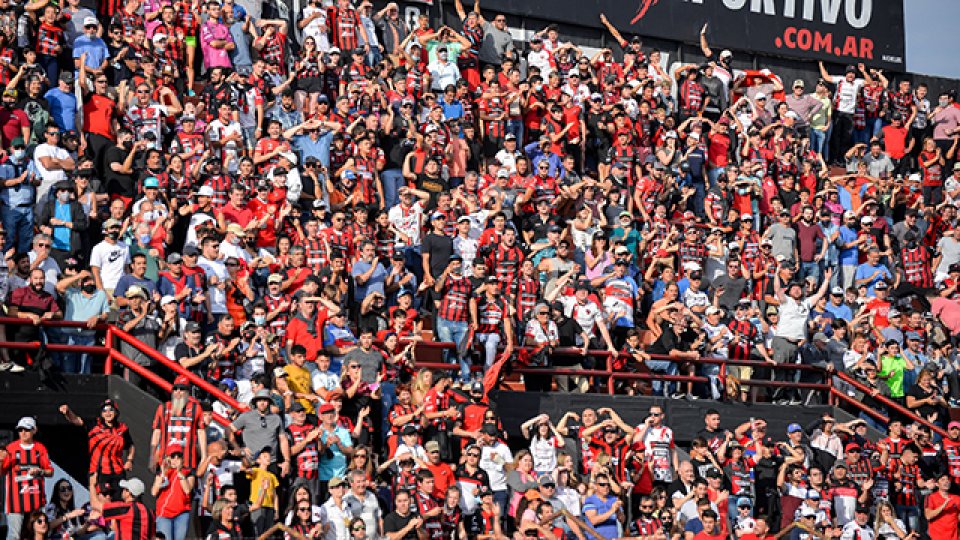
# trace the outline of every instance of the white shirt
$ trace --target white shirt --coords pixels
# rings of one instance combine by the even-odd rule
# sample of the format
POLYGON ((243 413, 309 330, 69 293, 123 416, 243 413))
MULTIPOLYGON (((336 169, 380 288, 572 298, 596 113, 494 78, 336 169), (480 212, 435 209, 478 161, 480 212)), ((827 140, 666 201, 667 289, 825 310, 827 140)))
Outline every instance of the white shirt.
POLYGON ((111 290, 115 289, 120 277, 123 275, 126 264, 130 262, 129 248, 124 242, 118 241, 114 244, 111 244, 106 241, 101 241, 91 250, 90 266, 99 268, 101 281, 104 289, 111 290))
POLYGON ((555 70, 550 62, 551 54, 546 48, 543 48, 539 51, 529 51, 527 59, 528 67, 533 66, 540 68, 543 79, 546 80, 549 75, 555 70))
POLYGON ((457 235, 453 240, 453 246, 454 252, 462 257, 462 267, 466 276, 472 276, 472 266, 478 250, 478 243, 476 239, 470 237, 469 232, 467 238, 457 235))
POLYGON ((350 507, 344 499, 339 507, 331 496, 322 506, 321 509, 325 517, 324 521, 332 525, 328 530, 325 536, 325 540, 347 540, 351 537, 348 528, 348 524, 354 516, 351 511, 350 507))
POLYGON ((437 62, 431 63, 428 67, 432 81, 432 88, 438 91, 442 91, 449 85, 455 85, 460 77, 460 73, 455 63, 449 61, 447 62, 437 62))
POLYGON ((855 79, 852 83, 847 81, 845 76, 834 76, 832 81, 836 86, 836 90, 838 97, 836 102, 837 104, 836 108, 838 112, 849 114, 853 114, 855 112, 857 96, 860 90, 864 85, 864 80, 859 78, 855 79))
POLYGON ((214 275, 218 280, 218 284, 209 286, 208 291, 210 302, 211 314, 222 314, 227 313, 225 299, 225 289, 223 283, 226 279, 228 275, 224 262, 219 260, 211 260, 204 257, 199 257, 197 265, 203 269, 206 275, 209 284, 214 275))
MULTIPOLYGON (((421 243, 421 227, 423 211, 423 207, 420 201, 415 201, 410 208, 404 209, 400 203, 389 210, 388 217, 391 224, 395 229, 409 238, 409 246, 419 246, 421 243)), ((400 243, 402 241, 398 236, 395 240, 400 243)))
POLYGON ((309 5, 303 9, 303 19, 306 19, 317 12, 320 16, 310 21, 303 29, 303 37, 313 37, 318 50, 327 51, 330 47, 329 41, 326 33, 322 28, 326 23, 326 11, 325 9, 309 5))
POLYGON ((806 322, 812 305, 808 299, 804 299, 798 302, 788 295, 784 294, 784 299, 779 308, 779 313, 780 319, 775 336, 795 341, 805 339, 806 322))
MULTIPOLYGON (((226 125, 218 118, 211 122, 207 129, 207 138, 212 142, 217 142, 228 136, 235 134, 242 134, 242 129, 239 123, 235 121, 231 121, 226 125)), ((221 150, 221 160, 223 165, 223 169, 231 173, 236 173, 239 165, 239 155, 242 143, 235 140, 232 140, 224 145, 221 150)))
POLYGON ((597 304, 588 300, 581 306, 576 298, 571 296, 567 296, 559 298, 564 307, 565 316, 573 318, 590 337, 594 337, 596 325, 603 323, 603 311, 597 304))
MULTIPOLYGON (((61 271, 57 262, 52 257, 48 257, 37 267, 44 271, 45 279, 44 289, 48 292, 56 296, 57 295, 55 287, 60 275, 61 271)), ((35 251, 31 250, 28 254, 31 265, 36 261, 37 255, 35 251)))
POLYGON ((507 446, 501 442, 497 441, 493 445, 481 447, 481 459, 479 465, 488 475, 492 491, 503 491, 507 489, 506 476, 504 469, 504 465, 513 461, 513 457, 511 452, 507 446))
POLYGON ((51 188, 56 182, 68 179, 65 171, 61 169, 57 170, 50 170, 45 168, 41 162, 41 158, 48 157, 55 159, 65 159, 71 156, 65 149, 44 143, 37 146, 34 152, 34 160, 35 166, 41 178, 41 184, 37 188, 37 201, 42 201, 51 188))

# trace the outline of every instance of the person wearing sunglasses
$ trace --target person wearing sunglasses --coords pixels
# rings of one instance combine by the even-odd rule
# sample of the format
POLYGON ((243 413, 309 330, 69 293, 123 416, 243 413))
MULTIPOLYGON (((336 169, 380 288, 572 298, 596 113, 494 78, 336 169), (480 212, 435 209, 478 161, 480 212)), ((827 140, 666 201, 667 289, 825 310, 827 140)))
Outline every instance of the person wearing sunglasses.
POLYGON ((611 494, 611 478, 604 474, 598 474, 593 481, 594 493, 585 499, 582 509, 583 514, 601 536, 605 538, 617 538, 618 522, 624 523, 625 518, 622 501, 615 495, 611 494))

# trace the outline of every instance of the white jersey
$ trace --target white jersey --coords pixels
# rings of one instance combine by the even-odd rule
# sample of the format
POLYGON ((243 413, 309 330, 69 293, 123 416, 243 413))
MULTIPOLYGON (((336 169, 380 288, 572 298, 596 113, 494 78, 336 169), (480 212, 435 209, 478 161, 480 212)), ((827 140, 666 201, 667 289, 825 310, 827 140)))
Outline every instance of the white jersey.
POLYGON ((852 83, 847 81, 845 77, 839 76, 834 76, 832 82, 836 84, 836 94, 837 92, 836 107, 837 111, 846 114, 853 114, 856 108, 857 96, 859 92, 864 85, 864 79, 855 79, 852 83))
MULTIPOLYGON (((421 238, 423 207, 420 201, 416 201, 408 209, 399 204, 390 209, 388 213, 388 217, 391 224, 395 229, 409 238, 409 246, 419 246, 421 243, 421 238)), ((401 242, 400 236, 397 236, 396 241, 401 242)))
POLYGON ((536 436, 531 439, 529 449, 534 461, 534 470, 538 473, 548 473, 553 471, 557 466, 557 449, 563 447, 563 440, 558 437, 551 437, 544 439, 536 436))
POLYGON ((653 479, 656 481, 673 482, 672 456, 675 446, 673 433, 671 428, 663 426, 647 428, 642 441, 645 448, 645 456, 652 464, 653 479))
POLYGON ((551 60, 551 53, 544 48, 543 48, 539 51, 529 51, 527 58, 528 67, 533 66, 538 67, 541 71, 540 75, 545 81, 554 70, 551 60))
POLYGON ((567 296, 560 299, 564 306, 564 312, 566 316, 574 319, 580 326, 591 338, 595 336, 595 329, 597 324, 603 324, 603 311, 596 303, 589 301, 582 305, 579 304, 575 297, 567 296))

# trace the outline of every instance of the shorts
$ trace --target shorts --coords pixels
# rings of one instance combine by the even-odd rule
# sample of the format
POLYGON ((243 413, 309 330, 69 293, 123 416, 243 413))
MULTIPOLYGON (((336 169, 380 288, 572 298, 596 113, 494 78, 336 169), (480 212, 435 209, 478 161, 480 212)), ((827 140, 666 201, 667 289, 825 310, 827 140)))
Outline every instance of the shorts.
POLYGON ((318 93, 322 91, 322 80, 318 77, 304 77, 302 78, 297 78, 296 85, 297 90, 309 93, 318 93))
POLYGON ((195 36, 187 36, 184 38, 184 42, 186 46, 195 48, 197 45, 197 37, 195 36))

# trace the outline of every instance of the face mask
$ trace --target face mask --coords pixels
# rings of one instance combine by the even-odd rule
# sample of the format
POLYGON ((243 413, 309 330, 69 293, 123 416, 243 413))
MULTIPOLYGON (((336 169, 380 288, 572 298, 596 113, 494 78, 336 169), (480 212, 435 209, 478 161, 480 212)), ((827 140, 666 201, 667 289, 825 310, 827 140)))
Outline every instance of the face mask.
POLYGON ((236 237, 230 240, 231 245, 232 244, 235 245, 239 245, 241 241, 240 240, 238 237, 236 237))
POLYGON ((133 141, 125 141, 122 145, 122 146, 125 150, 129 152, 133 147, 133 141))
POLYGON ((145 244, 149 243, 151 239, 151 235, 149 234, 141 234, 139 237, 140 242, 145 244))
POLYGON ((266 322, 266 318, 265 316, 261 316, 255 315, 253 318, 255 325, 260 326, 265 326, 266 322))
POLYGON ((13 151, 13 156, 16 161, 22 161, 25 157, 26 153, 24 149, 18 149, 13 151))
POLYGON ((445 60, 448 58, 448 53, 446 52, 439 52, 438 55, 439 58, 445 60))
POLYGON ((97 288, 95 283, 89 283, 82 286, 82 290, 83 292, 88 294, 92 294, 96 292, 97 288))
POLYGON ((67 191, 62 191, 57 193, 57 200, 61 203, 65 203, 69 202, 70 198, 70 193, 67 191))
POLYGON ((114 241, 118 240, 119 236, 119 232, 108 232, 106 236, 109 239, 114 241))
POLYGON ((8 108, 13 108, 15 104, 15 102, 8 101, 4 101, 3 103, 3 107, 8 108))
POLYGON ((942 107, 947 107, 949 104, 949 100, 947 99, 940 99, 939 102, 939 106, 942 107))
POLYGON ((156 219, 156 217, 155 212, 151 211, 146 211, 148 212, 144 212, 142 217, 144 221, 152 221, 156 219))

